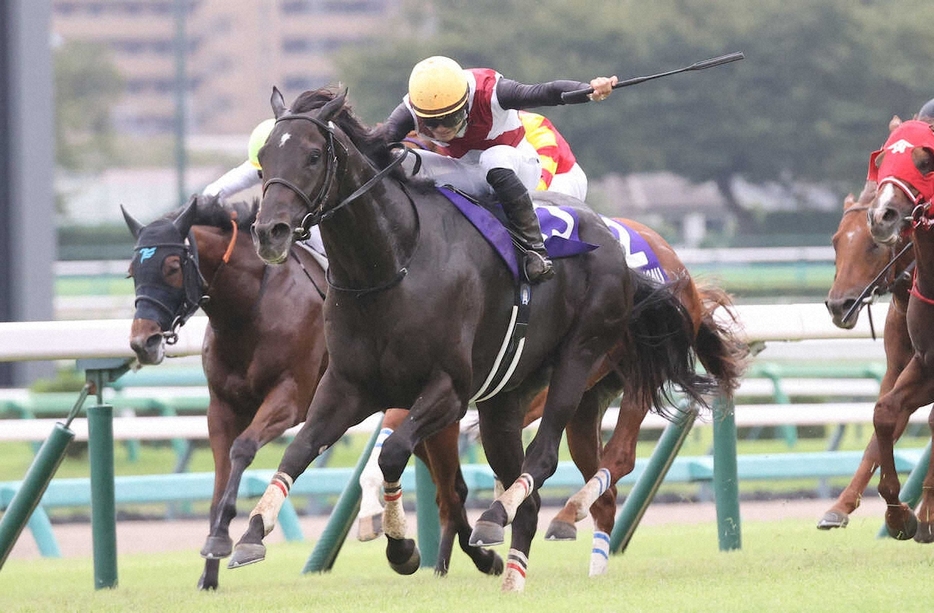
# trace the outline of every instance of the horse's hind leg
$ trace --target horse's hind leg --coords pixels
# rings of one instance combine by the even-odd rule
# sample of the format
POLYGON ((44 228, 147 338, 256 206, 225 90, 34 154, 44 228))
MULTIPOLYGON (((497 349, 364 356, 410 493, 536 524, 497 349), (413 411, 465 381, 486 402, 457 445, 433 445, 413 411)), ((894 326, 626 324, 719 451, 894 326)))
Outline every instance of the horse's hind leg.
POLYGON ((382 474, 379 468, 378 459, 383 443, 407 415, 407 409, 388 409, 385 413, 382 429, 378 435, 370 456, 361 474, 359 481, 361 488, 361 504, 357 519, 358 527, 358 541, 371 541, 383 534, 382 521, 383 510, 382 499, 382 474))
POLYGON ((460 433, 459 423, 454 423, 429 438, 416 448, 416 454, 424 460, 429 467, 436 488, 440 522, 442 529, 437 562, 435 568, 435 575, 444 576, 448 573, 455 538, 457 538, 461 549, 471 558, 478 570, 485 574, 498 575, 502 573, 504 565, 501 557, 494 551, 480 547, 469 547, 469 538, 471 530, 465 507, 468 491, 460 467, 458 444, 460 433))

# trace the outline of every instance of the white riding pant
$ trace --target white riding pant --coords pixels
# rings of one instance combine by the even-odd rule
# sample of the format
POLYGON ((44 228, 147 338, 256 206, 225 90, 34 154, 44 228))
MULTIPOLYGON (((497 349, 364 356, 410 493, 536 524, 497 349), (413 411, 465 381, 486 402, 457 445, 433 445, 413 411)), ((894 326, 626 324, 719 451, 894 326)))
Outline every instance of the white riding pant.
MULTIPOLYGON (((468 194, 476 196, 488 196, 494 194, 486 179, 487 172, 494 168, 507 168, 513 170, 524 185, 531 191, 535 189, 539 181, 541 173, 541 163, 536 150, 528 141, 523 140, 515 147, 504 145, 498 145, 486 150, 471 150, 459 159, 426 151, 417 151, 422 163, 418 176, 433 179, 437 185, 450 185, 468 194)), ((414 166, 414 159, 406 159, 406 167, 410 173, 414 166)))
POLYGON ((547 191, 562 193, 576 198, 582 201, 586 201, 588 186, 588 180, 585 173, 579 164, 575 163, 574 165, 568 172, 554 175, 551 183, 547 191))

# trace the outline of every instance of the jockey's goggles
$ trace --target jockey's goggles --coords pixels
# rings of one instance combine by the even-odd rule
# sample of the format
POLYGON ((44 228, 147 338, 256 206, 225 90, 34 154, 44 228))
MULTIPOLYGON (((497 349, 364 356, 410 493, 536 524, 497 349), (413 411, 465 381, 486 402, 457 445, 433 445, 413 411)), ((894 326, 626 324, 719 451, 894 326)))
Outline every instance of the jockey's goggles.
POLYGON ((462 108, 457 111, 439 117, 421 118, 421 120, 427 128, 434 130, 440 127, 451 129, 458 127, 467 120, 467 108, 462 108))

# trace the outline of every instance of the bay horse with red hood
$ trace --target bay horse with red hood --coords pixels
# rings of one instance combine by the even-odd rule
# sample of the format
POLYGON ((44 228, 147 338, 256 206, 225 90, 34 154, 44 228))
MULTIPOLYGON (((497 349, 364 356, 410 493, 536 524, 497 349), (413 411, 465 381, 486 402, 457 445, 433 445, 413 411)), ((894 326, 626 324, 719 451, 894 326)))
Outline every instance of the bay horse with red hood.
MULTIPOLYGON (((934 464, 930 463, 922 485, 922 497, 916 513, 898 498, 901 486, 894 462, 894 445, 900 426, 911 412, 934 401, 934 328, 931 324, 934 313, 934 217, 931 210, 931 201, 934 196, 934 128, 929 121, 912 120, 902 123, 893 130, 882 149, 874 153, 870 162, 870 179, 878 182, 877 192, 867 211, 872 237, 879 246, 892 247, 909 235, 912 241, 915 260, 915 268, 905 316, 912 352, 909 362, 898 376, 892 388, 878 400, 874 409, 873 422, 879 450, 880 478, 878 489, 886 504, 885 522, 888 533, 894 538, 902 540, 913 538, 922 543, 934 542, 934 464)), ((934 434, 934 409, 927 420, 934 434)))

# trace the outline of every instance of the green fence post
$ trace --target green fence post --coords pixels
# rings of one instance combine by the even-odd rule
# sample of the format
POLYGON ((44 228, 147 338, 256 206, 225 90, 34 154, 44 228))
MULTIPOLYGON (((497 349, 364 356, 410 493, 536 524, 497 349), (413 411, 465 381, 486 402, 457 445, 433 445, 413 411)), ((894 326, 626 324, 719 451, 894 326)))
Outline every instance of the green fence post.
POLYGON ((63 458, 68 445, 76 435, 68 427, 60 423, 56 423, 50 436, 41 446, 30 467, 19 489, 14 496, 0 521, 0 568, 2 568, 9 554, 40 501, 63 458))
POLYGON ((421 559, 420 568, 434 567, 437 562, 440 543, 440 527, 439 512, 436 500, 436 489, 429 468, 417 457, 415 462, 417 534, 421 559))
POLYGON ((95 589, 112 588, 117 586, 116 522, 114 473, 113 426, 113 406, 101 404, 87 408, 89 439, 89 452, 91 495, 91 515, 95 589))
POLYGON ((741 528, 739 504, 735 407, 732 402, 726 402, 722 396, 715 401, 713 426, 714 436, 714 465, 713 478, 716 504, 719 550, 724 551, 741 549, 741 528))
POLYGON ((383 418, 381 417, 359 459, 350 480, 344 489, 336 505, 320 538, 303 568, 302 573, 323 572, 331 570, 338 554, 350 530, 359 510, 362 492, 359 482, 360 476, 374 447, 382 425, 383 418))
POLYGON ((622 553, 628 545, 634 533, 689 433, 698 414, 697 407, 690 406, 681 410, 681 414, 677 419, 666 426, 656 445, 643 473, 639 478, 627 497, 615 522, 610 541, 610 552, 615 553, 622 553))

